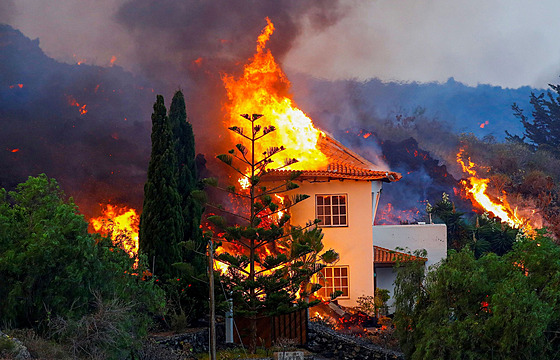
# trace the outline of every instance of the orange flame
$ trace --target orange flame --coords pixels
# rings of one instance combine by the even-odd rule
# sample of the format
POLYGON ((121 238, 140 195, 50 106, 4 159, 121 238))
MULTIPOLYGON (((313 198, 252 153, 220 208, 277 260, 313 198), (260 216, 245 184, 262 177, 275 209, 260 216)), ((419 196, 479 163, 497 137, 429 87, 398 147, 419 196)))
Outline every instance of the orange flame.
POLYGON ((126 206, 121 206, 106 204, 102 212, 102 216, 90 219, 90 223, 96 232, 106 235, 110 235, 115 245, 119 245, 133 258, 137 257, 138 251, 138 239, 139 223, 140 217, 135 210, 126 206))
MULTIPOLYGON (((260 114, 264 116, 257 121, 262 128, 272 126, 277 130, 268 133, 262 141, 255 142, 254 155, 262 154, 270 147, 276 146, 285 148, 274 161, 281 160, 280 164, 272 163, 273 168, 284 166, 281 158, 288 159, 294 158, 299 161, 284 168, 295 170, 313 170, 328 166, 327 157, 320 150, 318 144, 320 137, 326 135, 321 131, 315 128, 311 119, 301 110, 296 106, 289 92, 291 84, 266 45, 274 30, 274 24, 266 17, 267 24, 258 37, 255 54, 244 67, 243 74, 238 78, 230 74, 223 74, 222 78, 228 97, 228 101, 224 106, 226 127, 238 126, 245 129, 245 134, 250 137, 251 129, 246 127, 250 124, 241 118, 240 114, 260 114)), ((258 248, 257 256, 263 260, 266 256, 290 251, 281 244, 272 244, 258 248)), ((216 255, 226 252, 232 254, 244 254, 244 249, 240 246, 224 241, 216 251, 216 255)), ((227 275, 231 270, 228 265, 216 260, 214 265, 221 273, 227 275)), ((274 272, 277 268, 266 270, 257 265, 255 269, 257 273, 266 274, 274 272)), ((244 189, 249 185, 247 178, 240 178, 239 181, 244 189)), ((236 144, 240 141, 240 137, 232 133, 232 141, 236 144)), ((283 204, 286 199, 277 195, 277 202, 283 204)), ((279 210, 274 216, 280 218, 284 213, 279 210)), ((197 59, 194 64, 199 64, 203 59, 197 59)), ((265 220, 260 226, 266 227, 265 220)), ((248 265, 245 270, 249 270, 248 265)))
POLYGON ((464 149, 461 149, 457 155, 457 161, 462 167, 463 172, 467 173, 471 176, 466 180, 462 180, 461 182, 467 192, 476 203, 485 210, 492 213, 502 221, 515 228, 523 228, 529 235, 535 232, 528 222, 528 220, 518 216, 516 209, 512 209, 507 201, 506 195, 501 199, 501 203, 493 201, 486 193, 489 181, 489 179, 482 178, 478 178, 476 170, 474 169, 475 165, 471 160, 469 156, 467 159, 468 165, 462 160, 464 149))
POLYGON ((21 88, 19 89, 23 88, 23 84, 16 84, 14 85, 10 85, 9 88, 12 89, 17 88, 21 88))
POLYGON ((70 95, 67 95, 68 102, 70 106, 75 106, 77 107, 80 114, 83 115, 87 113, 88 111, 86 108, 87 105, 85 104, 81 105, 77 102, 75 98, 70 95))
POLYGON ((110 66, 113 66, 116 60, 117 60, 116 56, 113 55, 110 60, 110 66))
MULTIPOLYGON (((226 122, 227 126, 240 125, 244 128, 248 123, 242 124, 240 114, 252 114, 257 113, 265 116, 258 121, 261 127, 273 125, 277 130, 267 135, 265 140, 256 143, 255 154, 260 154, 272 146, 283 146, 287 149, 280 154, 285 158, 295 158, 300 161, 287 167, 296 170, 312 170, 327 165, 327 158, 318 148, 317 143, 323 132, 315 128, 311 119, 301 110, 297 107, 289 96, 290 82, 272 55, 266 44, 274 30, 274 24, 266 17, 267 25, 259 36, 257 42, 256 53, 245 66, 243 74, 238 80, 232 75, 223 75, 223 79, 229 101, 225 106, 227 115, 226 122)), ((239 137, 235 136, 235 143, 239 142, 239 137)))

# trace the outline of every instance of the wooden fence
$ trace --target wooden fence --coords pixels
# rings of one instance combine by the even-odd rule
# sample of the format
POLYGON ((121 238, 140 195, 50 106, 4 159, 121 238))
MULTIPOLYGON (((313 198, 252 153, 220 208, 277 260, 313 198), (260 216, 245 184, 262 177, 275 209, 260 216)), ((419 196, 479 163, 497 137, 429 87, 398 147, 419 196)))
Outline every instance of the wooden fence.
MULTIPOLYGON (((308 325, 308 309, 304 309, 287 314, 269 317, 261 317, 257 319, 257 345, 260 346, 270 347, 277 343, 279 339, 289 339, 295 342, 295 345, 304 345, 307 343, 308 325)), ((249 345, 249 336, 250 320, 242 317, 234 317, 238 332, 234 328, 234 341, 239 344, 242 340, 244 345, 249 345)))

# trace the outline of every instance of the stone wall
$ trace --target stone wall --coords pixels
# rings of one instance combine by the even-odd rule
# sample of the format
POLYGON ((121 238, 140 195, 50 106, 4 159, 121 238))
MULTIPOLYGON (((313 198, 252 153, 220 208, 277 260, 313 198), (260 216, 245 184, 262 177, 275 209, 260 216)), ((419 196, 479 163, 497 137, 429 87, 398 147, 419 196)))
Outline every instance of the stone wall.
POLYGON ((309 325, 308 342, 307 347, 311 352, 319 354, 329 359, 346 360, 384 360, 388 359, 395 360, 404 360, 404 355, 398 352, 385 349, 362 339, 352 336, 341 334, 325 326, 316 323, 310 322, 309 325))
MULTIPOLYGON (((200 329, 194 329, 185 333, 170 335, 153 335, 145 342, 140 355, 140 360, 174 360, 195 358, 194 354, 208 352, 209 348, 209 332, 208 328, 202 328, 200 329)), ((217 345, 222 347, 225 342, 225 330, 223 324, 218 324, 216 328, 217 345)))

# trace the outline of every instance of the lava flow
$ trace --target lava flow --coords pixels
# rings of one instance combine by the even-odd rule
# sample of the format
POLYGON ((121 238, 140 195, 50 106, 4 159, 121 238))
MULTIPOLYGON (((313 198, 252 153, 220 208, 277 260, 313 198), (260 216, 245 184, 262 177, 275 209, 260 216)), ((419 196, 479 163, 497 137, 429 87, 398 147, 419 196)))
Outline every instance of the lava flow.
POLYGON ((68 104, 71 106, 73 106, 77 107, 80 114, 81 115, 85 115, 88 111, 86 108, 87 105, 85 104, 79 104, 76 100, 75 98, 70 95, 67 95, 68 104))
POLYGON ((112 238, 114 244, 124 249, 129 254, 131 258, 136 258, 138 253, 138 239, 139 223, 140 217, 134 209, 123 206, 119 206, 107 204, 102 212, 102 216, 90 219, 90 223, 95 231, 112 238))
POLYGON ((518 216, 516 209, 512 209, 507 201, 507 198, 505 192, 499 202, 493 201, 486 193, 489 181, 489 179, 482 178, 478 178, 476 170, 474 170, 475 164, 471 161, 470 157, 467 159, 468 165, 462 159, 464 151, 462 148, 457 155, 457 162, 462 166, 463 172, 470 174, 469 179, 461 181, 465 189, 470 196, 471 200, 475 202, 486 211, 492 213, 502 221, 515 228, 521 228, 530 234, 534 232, 533 228, 529 225, 529 220, 518 216))
MULTIPOLYGON (((289 96, 290 82, 270 52, 265 46, 274 30, 274 24, 267 18, 267 25, 258 38, 257 42, 256 53, 245 66, 243 74, 238 80, 232 75, 224 75, 223 79, 229 101, 225 106, 227 126, 246 126, 239 114, 260 114, 264 115, 258 122, 262 127, 273 126, 278 130, 269 133, 263 141, 257 141, 255 145, 255 154, 261 154, 272 146, 285 146, 282 155, 286 158, 294 158, 299 161, 288 168, 295 170, 312 170, 317 169, 327 164, 327 157, 319 150, 318 141, 325 134, 314 127, 311 119, 301 110, 297 107, 289 96)), ((235 143, 239 142, 239 136, 233 133, 235 143)))

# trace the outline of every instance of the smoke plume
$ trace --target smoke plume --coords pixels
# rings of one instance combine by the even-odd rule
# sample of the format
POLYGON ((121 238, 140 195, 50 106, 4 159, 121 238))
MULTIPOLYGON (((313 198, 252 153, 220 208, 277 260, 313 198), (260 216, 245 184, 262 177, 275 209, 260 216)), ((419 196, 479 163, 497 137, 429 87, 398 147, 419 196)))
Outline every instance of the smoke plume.
MULTIPOLYGON (((290 48, 304 24, 319 28, 332 25, 339 17, 340 8, 335 0, 317 3, 260 1, 252 2, 167 0, 163 1, 134 0, 124 3, 114 0, 105 0, 98 3, 84 3, 84 7, 99 14, 118 5, 113 17, 99 24, 83 22, 84 28, 77 33, 91 41, 90 34, 99 31, 90 45, 95 48, 96 39, 104 38, 106 43, 124 44, 123 39, 129 40, 128 46, 108 63, 98 59, 111 53, 110 45, 104 44, 92 61, 73 54, 72 64, 60 62, 45 54, 40 47, 40 39, 31 40, 19 31, 7 25, 0 25, 0 119, 3 129, 0 133, 0 186, 10 189, 27 178, 43 172, 59 181, 67 194, 73 196, 81 211, 89 217, 99 215, 100 203, 126 204, 140 210, 142 205, 143 187, 150 151, 151 113, 156 94, 163 94, 168 104, 175 90, 182 89, 187 101, 187 112, 196 134, 197 151, 211 157, 228 145, 221 141, 225 131, 222 121, 222 104, 226 100, 220 75, 242 70, 242 65, 253 54, 257 37, 269 16, 275 24, 277 32, 269 44, 276 58, 281 58, 290 48), (85 65, 97 62, 104 66, 85 65)), ((0 6, 2 21, 8 21, 18 13, 14 2, 5 2, 0 6)), ((42 4, 27 4, 50 20, 49 9, 41 9, 42 4)), ((67 25, 72 28, 71 22, 81 22, 78 18, 69 15, 67 25)), ((66 50, 64 41, 60 41, 60 58, 66 50)), ((66 12, 76 7, 69 3, 66 12)))

